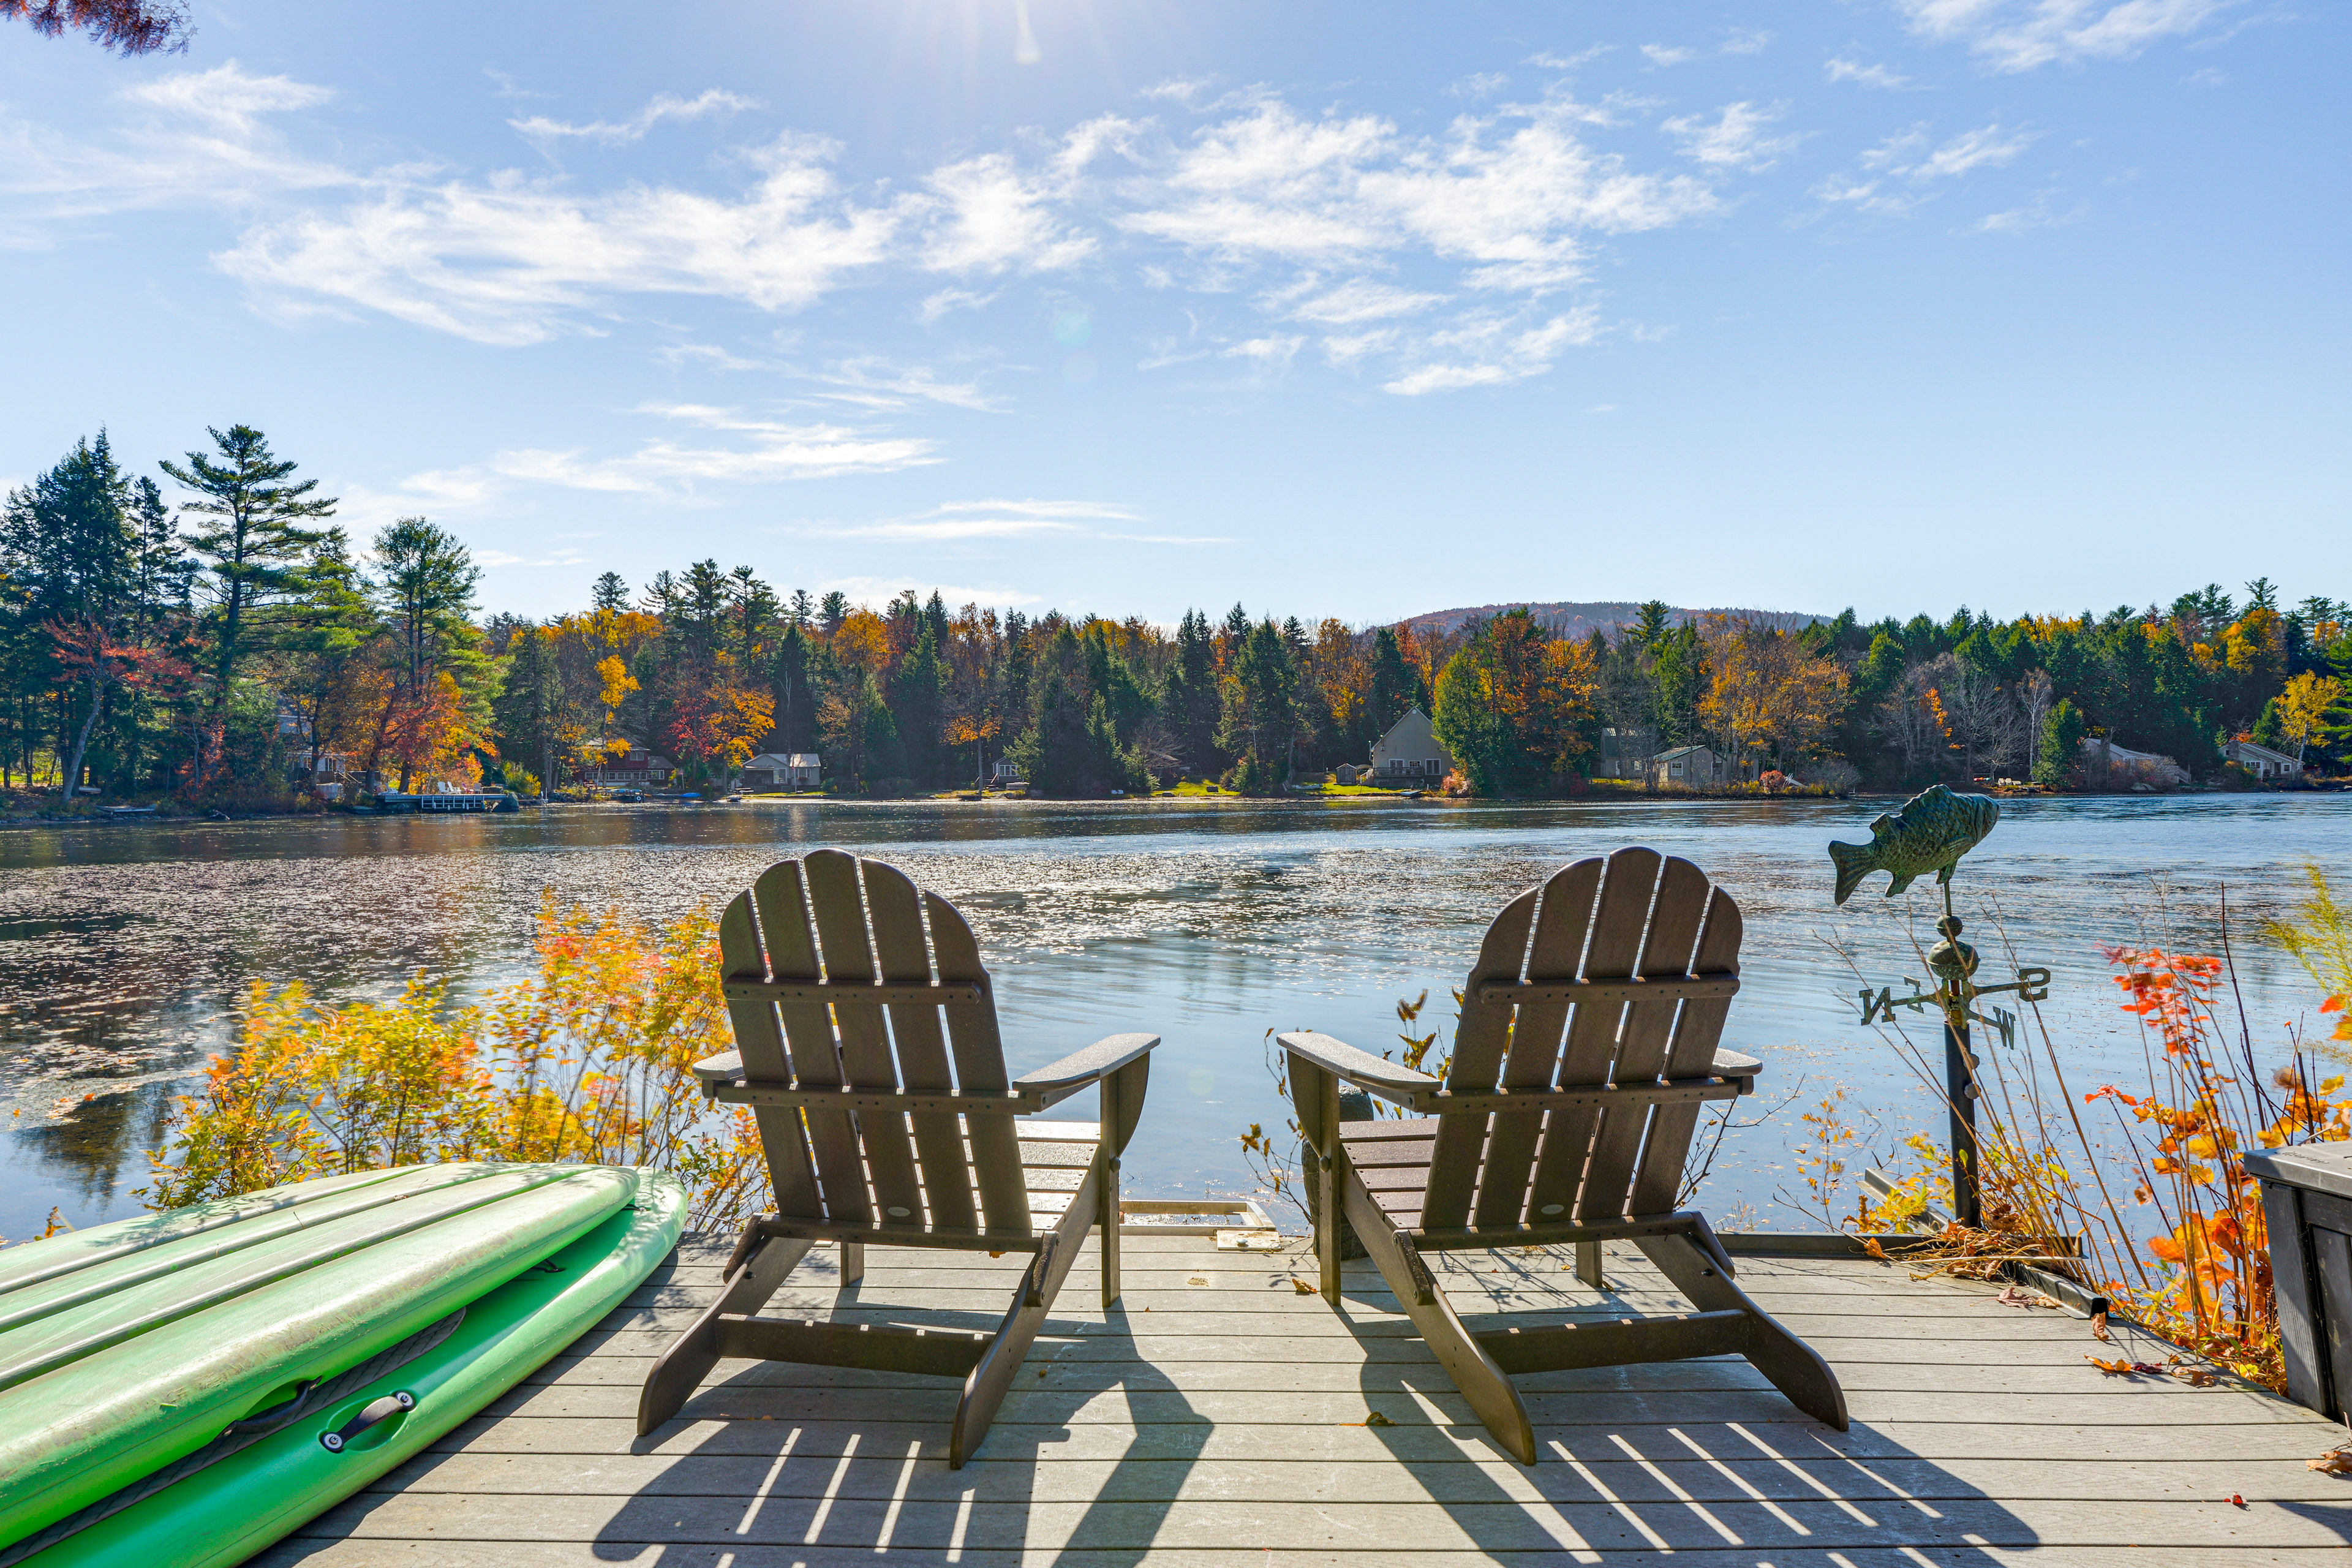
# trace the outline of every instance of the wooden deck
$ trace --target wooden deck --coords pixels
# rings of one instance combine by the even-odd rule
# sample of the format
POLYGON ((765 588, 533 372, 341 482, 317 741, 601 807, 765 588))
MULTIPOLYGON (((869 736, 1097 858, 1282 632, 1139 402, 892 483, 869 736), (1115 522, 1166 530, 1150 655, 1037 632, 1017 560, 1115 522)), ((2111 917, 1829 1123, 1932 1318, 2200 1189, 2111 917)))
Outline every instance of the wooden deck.
MULTIPOLYGON (((1526 1469, 1494 1448, 1366 1263, 1350 1264, 1343 1313, 1292 1288, 1306 1260, 1218 1252, 1209 1237, 1129 1234, 1124 1301, 1108 1316, 1095 1310, 1084 1260, 975 1462, 955 1473, 942 1460, 954 1387, 936 1379, 782 1364, 725 1363, 679 1419, 639 1441, 632 1416, 647 1363, 714 1290, 724 1247, 692 1244, 603 1325, 437 1447, 256 1561, 317 1567, 572 1568, 785 1568, 900 1558, 985 1565, 1345 1562, 1423 1567, 1485 1559, 1715 1568, 1940 1568, 1947 1564, 2342 1564, 2352 1560, 2352 1484, 2305 1468, 2342 1430, 2259 1391, 2101 1375, 2084 1355, 2162 1357, 2127 1330, 2104 1348, 2078 1317, 1996 1305, 1991 1286, 1910 1281, 1905 1268, 1855 1260, 1743 1258, 1742 1283, 1837 1367, 1853 1414, 1844 1435, 1803 1417, 1736 1359, 1522 1377, 1543 1458, 1526 1469)), ((836 1306, 830 1252, 814 1253, 769 1311, 835 1309, 841 1318, 994 1326, 1024 1258, 873 1249, 865 1282, 836 1306)), ((1611 1247, 1609 1297, 1579 1284, 1561 1249, 1433 1258, 1465 1317, 1513 1311, 1530 1322, 1629 1310, 1685 1310, 1631 1247, 1611 1247)))

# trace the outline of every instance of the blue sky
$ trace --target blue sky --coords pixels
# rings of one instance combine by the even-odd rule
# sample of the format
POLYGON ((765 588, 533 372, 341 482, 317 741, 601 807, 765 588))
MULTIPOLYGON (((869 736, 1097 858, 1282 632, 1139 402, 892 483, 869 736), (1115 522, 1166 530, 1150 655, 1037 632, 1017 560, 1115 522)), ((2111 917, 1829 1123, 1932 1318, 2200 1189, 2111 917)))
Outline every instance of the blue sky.
POLYGON ((1780 608, 2079 610, 2269 574, 2290 594, 2349 595, 2343 10, 2257 0, 1862 0, 1801 5, 1230 4, 1216 0, 864 0, 848 4, 198 4, 190 51, 137 62, 0 27, 0 268, 7 321, 0 480, 21 483, 101 424, 142 465, 243 420, 327 482, 355 534, 415 512, 457 531, 488 565, 486 605, 541 615, 577 605, 603 570, 632 582, 707 554, 792 586, 1172 618, 1192 604, 1371 622, 1465 603, 1623 597, 1780 608))

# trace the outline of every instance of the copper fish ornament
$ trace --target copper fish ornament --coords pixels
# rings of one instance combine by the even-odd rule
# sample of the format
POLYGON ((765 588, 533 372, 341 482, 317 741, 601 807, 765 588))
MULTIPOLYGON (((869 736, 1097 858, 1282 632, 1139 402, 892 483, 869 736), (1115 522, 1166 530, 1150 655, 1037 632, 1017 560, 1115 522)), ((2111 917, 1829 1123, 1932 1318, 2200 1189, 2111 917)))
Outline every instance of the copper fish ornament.
POLYGON ((1882 815, 1872 822, 1873 840, 1866 846, 1834 841, 1827 847, 1836 870, 1835 901, 1842 906, 1869 873, 1884 869, 1893 876, 1885 896, 1891 898, 1903 891, 1916 878, 1935 870, 1939 884, 1948 884, 1958 858, 1987 837, 2000 818, 2000 805, 1989 796, 1957 794, 1938 784, 1913 797, 1895 813, 1882 815))

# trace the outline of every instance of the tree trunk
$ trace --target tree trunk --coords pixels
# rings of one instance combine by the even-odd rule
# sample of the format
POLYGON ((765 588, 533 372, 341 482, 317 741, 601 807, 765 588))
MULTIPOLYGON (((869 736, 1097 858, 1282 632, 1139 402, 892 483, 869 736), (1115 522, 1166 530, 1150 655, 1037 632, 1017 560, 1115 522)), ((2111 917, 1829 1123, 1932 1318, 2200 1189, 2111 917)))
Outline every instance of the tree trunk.
POLYGON ((89 738, 102 710, 103 681, 94 673, 90 679, 91 708, 78 734, 67 778, 64 798, 69 806, 77 798, 82 767, 89 738))

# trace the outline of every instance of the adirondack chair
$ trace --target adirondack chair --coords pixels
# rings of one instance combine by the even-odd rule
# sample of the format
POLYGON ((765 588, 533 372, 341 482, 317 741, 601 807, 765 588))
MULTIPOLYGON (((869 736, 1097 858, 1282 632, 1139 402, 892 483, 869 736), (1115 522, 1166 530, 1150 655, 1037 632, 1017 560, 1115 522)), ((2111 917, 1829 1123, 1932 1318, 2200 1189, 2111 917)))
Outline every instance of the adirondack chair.
POLYGON ((1339 1290, 1339 1216, 1343 1214, 1408 1315, 1491 1434, 1525 1464, 1536 1462, 1534 1434, 1509 1373, 1742 1353, 1800 1408, 1842 1431, 1848 1424, 1842 1388, 1823 1359, 1767 1315, 1735 1282, 1733 1262, 1700 1213, 1676 1210, 1677 1188, 1702 1104, 1749 1092, 1762 1063, 1717 1045, 1738 980, 1742 922, 1733 900, 1688 861, 1634 847, 1573 863, 1510 902, 1494 921, 1466 984, 1451 1065, 1443 1081, 1311 1031, 1280 1035, 1315 1197, 1322 1295, 1336 1305, 1339 1290), (1425 1252, 1572 1242, 1578 1276, 1602 1289, 1601 1242, 1631 1239, 1698 1310, 1686 1315, 1473 1332, 1465 1329, 1423 1261, 1425 1252), (1341 1121, 1339 1096, 1349 1083, 1402 1108, 1402 1119, 1341 1121))
POLYGON ((720 1297, 657 1361, 640 1394, 639 1435, 674 1416, 720 1358, 738 1357, 933 1373, 964 1380, 948 1452, 953 1468, 975 1451, 1092 1228, 1099 1225, 1102 1300, 1108 1308, 1118 1296, 1118 1161, 1142 1110, 1153 1035, 1117 1035, 1008 1084, 990 981, 967 923, 951 905, 882 862, 822 849, 772 867, 728 906, 719 925, 725 994, 737 1050, 699 1061, 694 1069, 710 1100, 753 1108, 778 1209, 748 1224, 727 1266, 720 1297), (994 1333, 756 1316, 814 1243, 836 1243, 844 1289, 861 1279, 866 1244, 1034 1254, 994 1333), (1100 1123, 1015 1121, 1091 1087, 1099 1089, 1100 1123))

